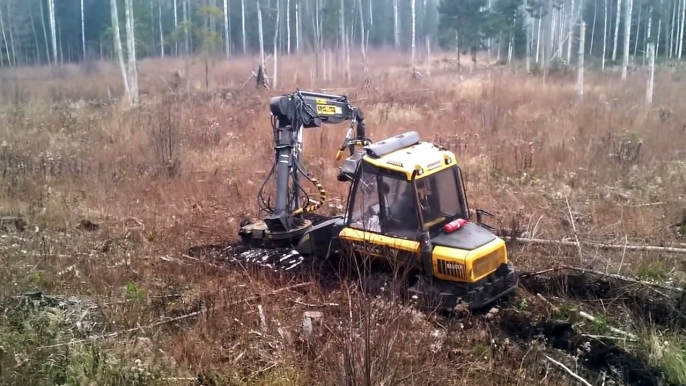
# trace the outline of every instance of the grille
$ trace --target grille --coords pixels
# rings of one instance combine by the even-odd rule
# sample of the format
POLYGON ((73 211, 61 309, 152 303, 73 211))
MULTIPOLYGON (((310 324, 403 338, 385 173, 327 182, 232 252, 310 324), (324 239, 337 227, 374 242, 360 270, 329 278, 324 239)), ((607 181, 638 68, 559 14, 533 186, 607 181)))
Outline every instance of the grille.
POLYGON ((438 272, 443 275, 450 276, 464 280, 466 278, 465 271, 465 265, 461 263, 439 259, 437 260, 438 266, 438 272))
POLYGON ((504 248, 500 248, 474 261, 472 266, 473 272, 473 277, 477 278, 487 274, 497 269, 504 261, 504 248))

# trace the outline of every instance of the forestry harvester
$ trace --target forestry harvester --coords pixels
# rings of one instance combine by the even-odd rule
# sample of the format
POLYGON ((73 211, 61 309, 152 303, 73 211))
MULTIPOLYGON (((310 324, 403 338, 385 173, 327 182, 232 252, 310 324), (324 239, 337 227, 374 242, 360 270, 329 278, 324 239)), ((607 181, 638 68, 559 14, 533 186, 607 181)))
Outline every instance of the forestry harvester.
POLYGON ((503 240, 495 235, 494 230, 482 222, 482 216, 491 214, 481 210, 476 211, 476 222, 472 222, 461 171, 454 154, 441 146, 421 140, 417 132, 411 131, 374 143, 366 137, 364 118, 360 109, 352 105, 347 97, 296 90, 291 94, 274 97, 270 100, 275 154, 274 163, 258 194, 258 201, 266 216, 259 220, 242 222, 239 234, 245 251, 235 257, 279 269, 289 270, 309 259, 327 259, 335 256, 368 257, 402 266, 412 279, 406 287, 411 294, 444 308, 450 309, 460 304, 470 309, 481 308, 513 291, 517 287, 518 279, 503 240), (326 191, 318 181, 305 172, 303 164, 303 130, 350 121, 350 127, 336 157, 340 159, 347 148, 350 154, 339 169, 338 181, 349 184, 349 195, 343 214, 329 217, 313 214, 326 201, 326 191), (274 206, 264 200, 263 194, 266 181, 275 176, 274 206), (302 185, 306 181, 314 185, 320 194, 317 200, 310 198, 302 185))

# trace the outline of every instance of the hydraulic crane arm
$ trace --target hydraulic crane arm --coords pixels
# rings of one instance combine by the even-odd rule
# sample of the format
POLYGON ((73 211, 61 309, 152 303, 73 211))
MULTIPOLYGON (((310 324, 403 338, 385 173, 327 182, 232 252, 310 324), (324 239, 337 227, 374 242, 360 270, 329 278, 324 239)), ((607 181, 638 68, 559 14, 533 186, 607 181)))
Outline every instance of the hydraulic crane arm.
POLYGON ((318 187, 323 199, 326 193, 316 180, 308 176, 303 170, 301 160, 303 149, 302 133, 304 129, 320 127, 324 124, 335 124, 350 121, 351 125, 337 155, 338 160, 347 146, 353 154, 355 145, 366 145, 372 141, 367 140, 363 114, 360 109, 352 105, 346 96, 309 92, 296 90, 294 93, 275 97, 270 100, 272 120, 275 156, 274 165, 267 179, 274 173, 276 174, 276 197, 274 209, 266 204, 262 198, 262 189, 260 189, 260 200, 268 214, 265 220, 269 232, 287 234, 300 226, 295 216, 309 208, 309 202, 300 208, 300 193, 304 193, 299 181, 300 174, 318 187), (353 138, 353 126, 357 134, 353 138))

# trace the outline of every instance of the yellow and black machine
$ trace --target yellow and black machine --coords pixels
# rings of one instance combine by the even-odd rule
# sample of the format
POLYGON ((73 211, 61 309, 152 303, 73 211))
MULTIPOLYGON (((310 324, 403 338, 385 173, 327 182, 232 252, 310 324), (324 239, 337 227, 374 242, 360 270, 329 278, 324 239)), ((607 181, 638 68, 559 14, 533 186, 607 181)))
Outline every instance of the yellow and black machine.
POLYGON ((367 137, 363 114, 359 108, 352 106, 347 97, 298 90, 291 94, 274 97, 270 102, 274 140, 275 157, 273 166, 259 193, 258 201, 265 216, 262 220, 242 222, 239 232, 245 251, 237 257, 278 269, 290 270, 309 259, 325 259, 348 251, 381 260, 391 259, 413 272, 407 291, 445 309, 451 309, 460 304, 470 309, 482 308, 516 289, 518 284, 517 274, 508 256, 506 245, 481 218, 490 214, 481 210, 476 210, 476 222, 472 222, 461 170, 453 153, 439 145, 422 141, 416 132, 407 132, 374 143, 367 137), (340 168, 337 180, 350 183, 347 204, 343 214, 329 217, 313 213, 326 201, 326 192, 319 182, 306 172, 303 165, 303 131, 307 129, 349 121, 350 127, 337 155, 339 160, 347 147, 350 153, 340 168), (275 175, 276 182, 274 207, 263 198, 266 182, 275 175), (311 199, 303 185, 305 180, 317 187, 319 199, 311 199))

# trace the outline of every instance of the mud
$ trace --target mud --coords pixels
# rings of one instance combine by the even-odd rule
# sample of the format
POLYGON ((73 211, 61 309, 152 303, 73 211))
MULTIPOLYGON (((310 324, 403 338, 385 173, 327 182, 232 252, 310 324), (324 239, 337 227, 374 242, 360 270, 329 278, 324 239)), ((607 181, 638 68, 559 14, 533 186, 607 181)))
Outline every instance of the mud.
POLYGON ((669 385, 662 378, 660 370, 649 365, 645 359, 629 352, 618 346, 610 339, 593 339, 580 335, 569 322, 543 319, 535 322, 531 317, 515 312, 503 312, 498 322, 500 329, 505 336, 516 341, 521 344, 530 344, 537 340, 543 340, 548 347, 556 349, 578 358, 577 362, 586 370, 587 374, 579 374, 594 384, 601 384, 603 372, 609 378, 626 385, 636 386, 659 385, 669 385))
POLYGON ((653 290, 644 285, 631 284, 618 280, 587 274, 559 274, 551 276, 520 276, 520 285, 534 294, 539 293, 545 296, 552 296, 601 305, 605 308, 610 307, 617 307, 629 312, 631 320, 639 320, 662 327, 677 330, 686 328, 686 292, 671 296, 665 293, 665 290, 653 290))

